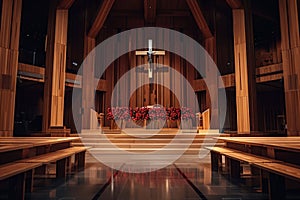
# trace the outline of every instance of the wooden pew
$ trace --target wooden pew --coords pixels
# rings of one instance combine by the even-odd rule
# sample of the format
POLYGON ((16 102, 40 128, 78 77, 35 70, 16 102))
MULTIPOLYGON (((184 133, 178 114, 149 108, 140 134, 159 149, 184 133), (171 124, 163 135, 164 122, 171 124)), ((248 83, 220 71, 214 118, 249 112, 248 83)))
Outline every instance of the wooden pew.
POLYGON ((11 199, 24 199, 25 190, 32 193, 34 173, 41 171, 45 173, 46 165, 55 162, 56 164, 56 174, 57 178, 66 178, 67 170, 71 171, 71 158, 74 154, 75 159, 74 164, 74 169, 77 171, 84 168, 85 160, 85 153, 88 147, 71 147, 71 142, 77 140, 77 138, 21 138, 8 137, 0 139, 0 182, 1 188, 0 199, 4 198, 11 199))
POLYGON ((77 171, 84 168, 85 158, 85 153, 88 148, 89 147, 72 147, 68 148, 44 154, 30 158, 21 160, 16 162, 27 163, 41 163, 42 167, 42 172, 46 171, 45 170, 46 165, 56 162, 56 178, 59 178, 66 179, 67 172, 71 170, 70 167, 70 159, 72 155, 75 155, 75 162, 74 167, 77 171))
POLYGON ((228 166, 230 174, 231 177, 236 178, 240 178, 240 164, 241 162, 250 164, 255 163, 273 163, 282 162, 280 161, 269 158, 264 157, 255 155, 248 153, 243 152, 233 149, 222 147, 206 147, 207 149, 211 151, 212 171, 216 171, 220 170, 220 166, 219 166, 221 162, 220 160, 222 155, 226 157, 228 162, 228 166))
POLYGON ((212 171, 222 171, 222 155, 225 156, 229 172, 230 177, 236 179, 240 179, 241 169, 241 162, 246 163, 255 168, 260 170, 260 183, 263 191, 268 191, 269 195, 269 199, 285 199, 285 177, 300 182, 300 166, 294 165, 278 160, 261 156, 259 156, 233 149, 229 148, 221 147, 206 147, 211 153, 211 167, 212 171), (264 180, 263 171, 268 171, 267 180, 264 180))
POLYGON ((269 199, 285 199, 285 178, 288 178, 300 182, 300 168, 299 166, 291 165, 287 163, 253 163, 252 165, 255 167, 268 172, 267 177, 267 183, 263 180, 264 176, 263 178, 262 176, 262 184, 267 184, 262 186, 264 188, 268 187, 269 199))
POLYGON ((7 187, 7 198, 10 199, 24 199, 25 195, 25 190, 29 192, 31 192, 32 191, 33 179, 32 180, 34 170, 42 165, 42 163, 30 163, 10 162, 12 163, 5 164, 0 166, 0 180, 1 184, 5 184, 7 187))

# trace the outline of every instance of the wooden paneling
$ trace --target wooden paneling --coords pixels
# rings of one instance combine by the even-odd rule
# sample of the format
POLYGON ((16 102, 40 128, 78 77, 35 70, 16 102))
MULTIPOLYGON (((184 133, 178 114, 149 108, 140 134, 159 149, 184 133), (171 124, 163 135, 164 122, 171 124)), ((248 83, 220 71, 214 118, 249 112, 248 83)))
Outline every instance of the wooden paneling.
POLYGON ((39 67, 27 64, 21 63, 19 63, 18 66, 18 70, 21 71, 30 73, 37 74, 43 76, 44 76, 45 70, 44 68, 39 67))
MULTIPOLYGON (((220 80, 219 79, 219 83, 222 81, 223 81, 223 84, 225 88, 234 87, 235 87, 235 74, 227 74, 229 75, 225 75, 218 78, 222 80, 220 80)), ((219 84, 219 88, 221 88, 221 85, 219 84)))
POLYGON ((233 9, 233 16, 234 40, 235 62, 236 92, 237 114, 237 122, 238 132, 241 133, 250 132, 250 120, 249 107, 248 84, 248 78, 247 61, 246 42, 245 19, 245 14, 243 9, 233 9))
POLYGON ((3 0, 1 16, 0 44, 0 108, 1 112, 0 113, 0 136, 13 136, 14 116, 15 103, 16 87, 16 81, 18 65, 18 52, 20 29, 21 12, 22 4, 22 0, 3 0))
POLYGON ((275 64, 266 66, 260 67, 256 69, 256 74, 259 75, 269 74, 273 73, 280 72, 283 70, 283 66, 282 63, 278 63, 280 64, 275 64))
POLYGON ((74 74, 68 73, 66 73, 65 82, 65 86, 76 88, 81 88, 82 86, 82 76, 74 74))
POLYGON ((259 77, 256 78, 256 83, 260 83, 267 82, 271 81, 280 80, 283 78, 283 74, 281 73, 277 73, 279 74, 272 74, 267 76, 259 77))
MULTIPOLYGON (((256 76, 260 76, 256 78, 258 84, 259 83, 271 81, 278 80, 282 79, 283 75, 282 70, 282 63, 278 64, 260 67, 256 69, 256 76)), ((45 69, 40 67, 26 64, 22 63, 19 63, 18 71, 32 74, 36 76, 44 77, 45 69)), ((71 87, 82 88, 82 76, 70 73, 66 73, 65 84, 66 86, 71 87), (77 78, 79 80, 76 80, 76 76, 77 78)), ((235 73, 219 76, 219 88, 223 88, 220 83, 222 80, 224 88, 235 87, 235 73)), ((206 85, 203 79, 197 79, 191 81, 192 88, 197 92, 206 90, 206 85)), ((98 80, 95 77, 95 85, 98 91, 107 91, 107 80, 102 79, 98 80)), ((29 80, 30 76, 21 75, 21 79, 29 80)), ((44 78, 40 79, 42 80, 32 79, 30 80, 44 83, 44 78)), ((134 65, 129 65, 132 66, 134 65)))
POLYGON ((1 47, 5 48, 9 48, 10 38, 11 32, 11 28, 13 8, 13 1, 7 0, 3 0, 2 5, 2 9, 1 24, 1 28, 0 43, 1 47))
POLYGON ((282 51, 283 69, 284 83, 285 95, 286 111, 286 115, 288 135, 300 135, 300 125, 299 121, 300 113, 300 93, 299 89, 300 79, 300 72, 299 68, 300 62, 299 32, 298 11, 297 0, 279 0, 280 21, 281 31, 281 45, 282 51))

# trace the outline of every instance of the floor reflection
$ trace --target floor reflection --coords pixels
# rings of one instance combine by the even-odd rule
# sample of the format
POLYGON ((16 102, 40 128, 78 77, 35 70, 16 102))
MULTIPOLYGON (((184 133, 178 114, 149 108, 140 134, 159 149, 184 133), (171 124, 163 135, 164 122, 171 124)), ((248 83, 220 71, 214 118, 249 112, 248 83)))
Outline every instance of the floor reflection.
POLYGON ((248 187, 244 187, 240 185, 234 185, 221 175, 216 173, 212 174, 210 168, 209 157, 203 160, 199 160, 196 156, 187 155, 182 157, 173 164, 165 168, 156 171, 145 173, 127 173, 110 169, 97 161, 87 154, 86 169, 82 172, 71 176, 67 182, 58 182, 53 179, 38 179, 35 184, 35 188, 34 192, 30 194, 26 194, 26 199, 77 199, 84 200, 88 199, 113 200, 124 200, 128 199, 133 200, 154 200, 158 199, 167 200, 201 199, 199 192, 207 199, 267 199, 264 194, 251 191, 248 187), (180 172, 182 172, 187 179, 186 180, 180 172))

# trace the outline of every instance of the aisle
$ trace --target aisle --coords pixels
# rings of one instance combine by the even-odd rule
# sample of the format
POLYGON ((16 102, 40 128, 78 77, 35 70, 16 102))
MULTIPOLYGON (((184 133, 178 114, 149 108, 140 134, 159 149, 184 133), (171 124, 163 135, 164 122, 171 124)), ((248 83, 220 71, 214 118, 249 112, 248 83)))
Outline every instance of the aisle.
POLYGON ((117 175, 111 183, 102 194, 99 199, 103 200, 114 199, 124 199, 137 200, 141 199, 145 200, 164 199, 180 200, 187 199, 200 199, 196 192, 192 189, 173 166, 171 166, 166 168, 153 172, 138 174, 132 174, 121 172, 117 175))

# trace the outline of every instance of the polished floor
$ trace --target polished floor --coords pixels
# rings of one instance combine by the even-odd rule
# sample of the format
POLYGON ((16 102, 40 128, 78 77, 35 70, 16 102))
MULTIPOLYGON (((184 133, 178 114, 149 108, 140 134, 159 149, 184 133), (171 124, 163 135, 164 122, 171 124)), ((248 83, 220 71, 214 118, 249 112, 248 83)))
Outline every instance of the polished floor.
POLYGON ((156 171, 144 173, 129 173, 113 170, 103 165, 88 154, 86 164, 86 169, 80 173, 70 176, 66 182, 60 181, 56 181, 52 178, 36 180, 34 192, 30 194, 26 194, 26 199, 36 200, 41 199, 74 200, 98 200, 141 200, 178 200, 207 199, 234 200, 251 199, 267 199, 267 195, 256 191, 255 188, 248 187, 246 183, 232 183, 223 175, 215 173, 211 173, 209 159, 209 155, 206 159, 199 160, 196 155, 186 155, 167 167, 156 171))

